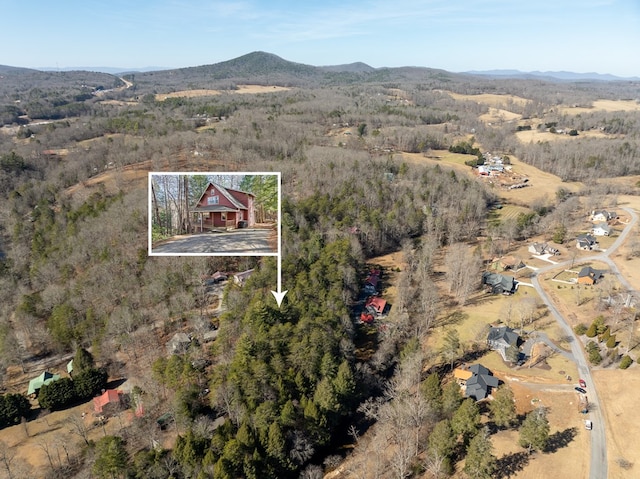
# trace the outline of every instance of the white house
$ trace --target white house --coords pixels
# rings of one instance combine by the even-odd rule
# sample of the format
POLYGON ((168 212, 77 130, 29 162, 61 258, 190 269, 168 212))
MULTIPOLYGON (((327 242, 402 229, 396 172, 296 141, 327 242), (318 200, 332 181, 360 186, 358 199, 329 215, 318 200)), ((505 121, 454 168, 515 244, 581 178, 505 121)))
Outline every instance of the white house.
POLYGON ((592 234, 596 236, 609 236, 611 232, 611 228, 609 226, 606 222, 603 222, 599 223, 595 223, 592 229, 592 234))

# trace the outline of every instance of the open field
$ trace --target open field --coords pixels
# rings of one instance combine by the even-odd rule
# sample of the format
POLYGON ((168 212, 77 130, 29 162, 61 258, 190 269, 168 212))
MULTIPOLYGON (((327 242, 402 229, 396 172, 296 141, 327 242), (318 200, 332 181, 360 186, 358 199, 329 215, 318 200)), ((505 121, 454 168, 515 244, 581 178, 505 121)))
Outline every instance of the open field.
POLYGON ((525 105, 531 102, 531 100, 513 95, 502 95, 486 93, 482 94, 472 95, 460 94, 447 91, 443 91, 455 100, 468 101, 473 101, 477 103, 484 104, 494 108, 503 109, 508 110, 509 105, 514 104, 520 107, 525 105))
POLYGON ((516 132, 515 135, 518 140, 523 143, 551 142, 554 141, 574 141, 581 138, 615 138, 615 135, 611 135, 599 130, 580 131, 577 136, 573 136, 565 134, 552 133, 548 131, 540 131, 533 129, 532 130, 528 130, 516 132))
POLYGON ((576 114, 587 113, 595 111, 604 111, 608 112, 623 111, 640 111, 640 102, 633 100, 597 100, 592 103, 592 108, 579 107, 563 106, 558 107, 558 111, 563 114, 576 114))
POLYGON ((508 111, 508 110, 489 107, 489 111, 487 113, 483 114, 478 117, 482 122, 493 124, 500 124, 506 122, 512 122, 516 120, 520 120, 522 117, 522 115, 508 111))
POLYGON ((163 101, 169 98, 174 98, 185 97, 187 98, 213 96, 223 94, 252 94, 277 92, 290 90, 290 88, 277 86, 247 85, 237 85, 237 89, 233 90, 220 90, 204 89, 184 90, 163 94, 156 94, 156 101, 163 101))

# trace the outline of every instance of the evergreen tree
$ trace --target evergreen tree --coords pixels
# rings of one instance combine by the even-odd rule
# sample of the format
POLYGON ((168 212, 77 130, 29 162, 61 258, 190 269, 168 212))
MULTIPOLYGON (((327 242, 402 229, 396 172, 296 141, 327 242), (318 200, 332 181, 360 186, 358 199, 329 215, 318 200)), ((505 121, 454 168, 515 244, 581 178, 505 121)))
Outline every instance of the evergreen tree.
POLYGON ((422 393, 429 404, 435 411, 440 411, 442 407, 442 400, 443 392, 440 379, 437 373, 432 373, 422 382, 420 387, 422 393))
POLYGON ((528 413, 520 429, 519 444, 527 449, 530 454, 533 450, 544 451, 549 437, 549 431, 550 429, 548 420, 546 416, 546 408, 540 407, 528 413))
POLYGON ((76 350, 73 360, 73 374, 76 375, 90 369, 93 369, 94 365, 94 359, 91 353, 81 347, 76 350))
POLYGON ((442 413, 447 417, 451 417, 458 408, 463 400, 463 398, 461 394, 460 387, 455 381, 451 381, 444 386, 442 396, 442 413))
POLYGON ((477 434, 478 429, 480 422, 480 414, 479 409, 475 401, 471 398, 467 398, 461 403, 459 408, 453 415, 451 422, 451 426, 455 434, 461 435, 464 443, 466 444, 470 438, 477 434))
POLYGON ((515 422, 517 415, 514 400, 514 396, 512 390, 506 385, 501 385, 493 395, 494 400, 489 403, 489 407, 494 423, 499 427, 509 427, 515 422))
POLYGON ((126 472, 128 463, 128 455, 123 441, 120 437, 112 436, 105 436, 96 443, 96 459, 92 469, 93 473, 100 478, 110 479, 122 476, 126 472))
POLYGON ((489 437, 489 433, 486 426, 472 439, 467 450, 464 471, 471 479, 490 479, 494 477, 496 457, 492 453, 492 444, 489 437))
POLYGON ((438 422, 434 427, 428 439, 428 451, 436 457, 450 457, 454 451, 456 443, 456 437, 449 420, 445 419, 438 422))

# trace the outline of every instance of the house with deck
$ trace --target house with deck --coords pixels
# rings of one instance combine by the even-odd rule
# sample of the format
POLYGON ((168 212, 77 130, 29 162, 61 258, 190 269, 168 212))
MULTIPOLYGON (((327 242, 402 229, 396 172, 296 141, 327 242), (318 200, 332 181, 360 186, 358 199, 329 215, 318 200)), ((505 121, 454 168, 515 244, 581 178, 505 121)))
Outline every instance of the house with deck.
POLYGON ((592 285, 598 282, 603 276, 603 272, 595 269, 589 266, 585 266, 579 271, 577 279, 577 284, 592 285))
POLYGON ((195 221, 196 229, 200 231, 210 230, 216 228, 231 228, 250 227, 255 224, 255 213, 254 209, 255 195, 242 191, 224 187, 218 184, 210 182, 194 207, 193 211, 196 216, 195 221))
POLYGON ((475 399, 477 401, 487 398, 490 394, 493 388, 497 388, 499 384, 498 378, 494 377, 488 369, 480 364, 475 364, 468 367, 458 369, 455 375, 457 381, 464 388, 465 396, 475 399))
POLYGON ((597 248, 598 244, 597 239, 593 235, 589 234, 579 234, 576 239, 576 248, 587 251, 597 248))
POLYGON ((514 294, 517 288, 517 283, 514 277, 490 272, 484 272, 482 276, 482 285, 486 286, 487 290, 493 294, 514 294))
POLYGON ((502 356, 503 360, 507 361, 506 351, 512 347, 518 348, 520 337, 513 329, 506 326, 500 327, 491 327, 487 339, 487 343, 490 349, 498 352, 502 356))
POLYGON ((590 218, 592 222, 606 222, 618 218, 617 213, 613 211, 599 210, 595 210, 591 212, 590 218))

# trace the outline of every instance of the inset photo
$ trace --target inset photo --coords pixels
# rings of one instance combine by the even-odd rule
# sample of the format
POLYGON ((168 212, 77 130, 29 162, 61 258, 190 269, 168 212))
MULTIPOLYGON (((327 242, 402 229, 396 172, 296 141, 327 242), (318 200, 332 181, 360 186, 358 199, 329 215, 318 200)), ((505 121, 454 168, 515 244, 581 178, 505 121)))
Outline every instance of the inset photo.
POLYGON ((149 177, 149 255, 164 256, 172 255, 189 256, 274 256, 279 254, 280 236, 280 173, 247 172, 235 173, 213 172, 209 173, 193 172, 150 172, 149 177))

